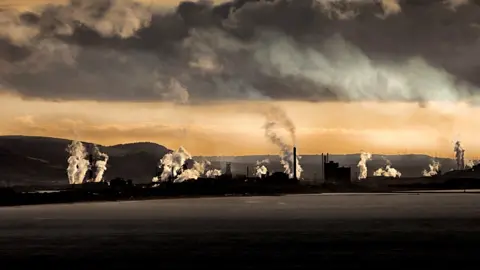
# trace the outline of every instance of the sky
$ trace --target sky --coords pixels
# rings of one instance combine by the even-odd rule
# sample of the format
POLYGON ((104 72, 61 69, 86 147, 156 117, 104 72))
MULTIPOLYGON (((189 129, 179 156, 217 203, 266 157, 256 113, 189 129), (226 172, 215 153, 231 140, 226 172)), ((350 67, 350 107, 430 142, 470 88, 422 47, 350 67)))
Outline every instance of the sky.
MULTIPOLYGON (((6 8, 0 14, 0 134, 47 136, 89 141, 105 145, 142 141, 156 142, 173 149, 182 145, 195 155, 228 155, 275 154, 279 150, 265 138, 263 126, 268 119, 263 112, 266 107, 281 111, 295 124, 296 145, 300 154, 369 152, 381 154, 418 153, 448 157, 453 156, 453 141, 461 140, 466 150, 466 158, 480 156, 480 145, 476 133, 480 128, 478 100, 480 49, 480 6, 474 1, 442 1, 385 0, 378 4, 365 0, 351 0, 348 4, 322 0, 272 1, 261 3, 254 1, 180 3, 176 1, 145 0, 148 4, 116 0, 78 0, 71 5, 64 1, 22 0, 2 0, 0 6, 6 8), (44 9, 46 3, 54 4, 44 9)), ((293 144, 286 131, 278 130, 288 143, 293 144)))

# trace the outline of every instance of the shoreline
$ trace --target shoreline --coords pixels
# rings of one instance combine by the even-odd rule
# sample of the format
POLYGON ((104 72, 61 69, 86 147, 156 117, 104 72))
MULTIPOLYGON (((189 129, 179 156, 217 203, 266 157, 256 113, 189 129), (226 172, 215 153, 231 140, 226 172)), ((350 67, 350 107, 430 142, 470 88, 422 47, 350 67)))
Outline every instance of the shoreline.
POLYGON ((353 186, 347 187, 311 187, 297 185, 299 186, 272 186, 240 187, 226 187, 207 189, 199 189, 179 187, 169 188, 154 187, 154 188, 131 187, 118 190, 107 186, 101 189, 94 189, 90 187, 78 187, 66 190, 48 193, 37 192, 29 193, 3 192, 0 197, 0 208, 7 207, 55 204, 70 204, 96 202, 112 202, 135 201, 203 198, 243 197, 277 196, 300 195, 320 195, 325 196, 348 195, 352 196, 366 194, 377 195, 410 195, 448 193, 456 193, 473 194, 480 193, 480 189, 449 188, 447 189, 421 189, 412 187, 411 189, 366 189, 353 186))

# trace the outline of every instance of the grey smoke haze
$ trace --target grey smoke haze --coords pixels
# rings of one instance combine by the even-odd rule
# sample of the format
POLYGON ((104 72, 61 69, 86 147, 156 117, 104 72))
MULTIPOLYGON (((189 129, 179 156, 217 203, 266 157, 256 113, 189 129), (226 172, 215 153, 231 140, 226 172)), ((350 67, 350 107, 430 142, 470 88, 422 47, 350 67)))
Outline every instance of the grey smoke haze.
POLYGON ((38 11, 19 14, 9 10, 0 11, 0 83, 5 91, 15 91, 26 97, 50 99, 129 100, 135 101, 166 100, 182 103, 232 99, 291 100, 323 101, 328 100, 401 100, 408 101, 476 99, 478 94, 480 53, 480 1, 387 0, 379 1, 354 0, 236 1, 215 5, 208 2, 183 2, 171 11, 155 9, 127 0, 72 0, 68 5, 39 7, 38 11))

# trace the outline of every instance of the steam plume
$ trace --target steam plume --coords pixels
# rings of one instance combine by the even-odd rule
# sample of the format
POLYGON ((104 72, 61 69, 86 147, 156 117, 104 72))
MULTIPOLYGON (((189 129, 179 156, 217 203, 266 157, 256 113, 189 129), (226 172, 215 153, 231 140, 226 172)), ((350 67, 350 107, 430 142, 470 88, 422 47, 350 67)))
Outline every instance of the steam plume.
POLYGON ((281 108, 274 106, 270 106, 264 113, 267 122, 264 124, 265 135, 270 141, 280 149, 280 161, 284 168, 284 172, 289 175, 290 178, 294 178, 295 174, 298 180, 299 179, 303 170, 299 162, 301 157, 297 154, 296 161, 296 172, 293 172, 292 170, 294 158, 292 149, 295 144, 295 128, 292 122, 281 108), (276 133, 275 128, 277 127, 282 127, 287 130, 290 134, 291 138, 293 142, 293 145, 288 144, 276 133))
POLYGON ((360 160, 357 166, 360 170, 358 178, 359 180, 364 179, 366 179, 368 175, 367 164, 368 161, 371 160, 372 156, 372 154, 367 152, 362 152, 360 155, 360 160))
POLYGON ((465 167, 464 158, 464 154, 465 150, 464 150, 460 141, 456 141, 455 143, 454 150, 457 167, 458 170, 463 170, 465 167))
POLYGON ((159 168, 161 169, 161 173, 159 177, 153 177, 152 182, 162 182, 166 181, 173 180, 173 182, 182 182, 188 180, 193 180, 197 179, 204 174, 207 177, 216 177, 221 175, 221 171, 213 168, 208 168, 211 166, 211 162, 207 160, 204 160, 200 162, 193 160, 191 155, 185 148, 181 146, 178 150, 170 152, 166 154, 162 158, 159 163, 159 168))
POLYGON ((380 168, 375 171, 373 175, 375 176, 379 176, 390 177, 399 178, 401 177, 401 173, 399 171, 392 167, 392 165, 390 161, 388 160, 386 160, 387 164, 386 164, 385 168, 380 168))
POLYGON ((222 174, 221 170, 215 169, 211 169, 209 170, 205 173, 206 177, 210 178, 214 178, 222 175, 222 174))
POLYGON ((433 163, 429 164, 429 170, 423 170, 422 175, 426 177, 429 177, 437 175, 440 171, 440 163, 438 161, 432 160, 432 162, 433 163))
POLYGON ((96 145, 94 147, 94 155, 96 159, 95 166, 97 168, 96 175, 94 181, 95 182, 101 182, 103 179, 104 172, 107 170, 107 165, 109 157, 106 153, 104 153, 100 152, 100 151, 96 145))
POLYGON ((89 162, 86 158, 87 154, 86 150, 82 142, 78 141, 72 141, 72 143, 67 147, 67 151, 70 155, 67 161, 69 165, 67 169, 67 173, 69 180, 69 184, 82 184, 89 167, 89 162))
POLYGON ((190 169, 182 170, 180 174, 174 180, 174 182, 182 182, 188 180, 194 180, 198 179, 201 175, 201 173, 199 170, 192 168, 190 169))
POLYGON ((154 177, 154 182, 159 181, 167 181, 171 178, 175 179, 179 173, 180 170, 182 170, 183 166, 187 160, 191 159, 192 157, 186 150, 186 149, 181 146, 178 150, 165 154, 160 161, 159 166, 162 172, 159 179, 154 177))
POLYGON ((475 165, 475 161, 473 160, 468 159, 465 164, 465 167, 468 168, 473 168, 475 165))
POLYGON ((254 175, 255 173, 255 176, 260 178, 268 173, 268 168, 265 166, 270 163, 269 159, 263 159, 265 160, 257 161, 256 163, 255 170, 254 175))

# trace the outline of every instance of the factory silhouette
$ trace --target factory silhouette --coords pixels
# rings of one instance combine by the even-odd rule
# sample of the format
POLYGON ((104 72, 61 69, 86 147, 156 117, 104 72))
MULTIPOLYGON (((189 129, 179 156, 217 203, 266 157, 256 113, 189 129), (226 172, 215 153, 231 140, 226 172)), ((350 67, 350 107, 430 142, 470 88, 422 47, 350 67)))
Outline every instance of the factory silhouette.
MULTIPOLYGON (((307 183, 323 187, 336 187, 365 188, 370 189, 374 188, 387 189, 390 187, 427 186, 434 183, 437 187, 438 184, 446 181, 450 181, 454 178, 460 178, 464 180, 477 177, 474 173, 478 165, 467 167, 465 163, 464 155, 465 151, 460 144, 460 142, 455 142, 455 149, 456 169, 443 174, 440 167, 436 168, 434 174, 426 175, 418 177, 404 177, 400 179, 397 177, 377 175, 371 176, 361 179, 358 174, 352 174, 352 168, 347 166, 340 166, 340 164, 330 159, 329 153, 321 153, 321 164, 319 164, 320 178, 314 177, 314 179, 299 179, 297 176, 297 149, 294 145, 292 149, 293 156, 292 163, 293 178, 287 172, 272 172, 268 170, 264 173, 258 176, 252 176, 252 167, 248 166, 245 169, 246 173, 242 174, 232 175, 232 162, 226 162, 224 172, 218 175, 211 177, 201 176, 183 181, 179 183, 174 181, 183 171, 194 168, 194 160, 190 158, 185 160, 183 165, 175 170, 173 167, 166 181, 149 183, 148 187, 171 187, 175 185, 180 186, 180 185, 196 187, 212 187, 218 184, 224 186, 230 183, 235 184, 241 183, 256 186, 268 185, 269 186, 293 186, 307 183)), ((157 167, 155 173, 155 177, 159 178, 164 172, 164 168, 157 167)), ((95 166, 91 166, 89 171, 90 175, 89 178, 92 180, 95 166)), ((132 185, 133 181, 131 180, 123 180, 125 186, 132 185)), ((116 181, 118 184, 121 178, 117 178, 116 181)), ((90 160, 92 165, 94 160, 90 160)))
MULTIPOLYGON (((52 192, 24 191, 19 191, 8 188, 0 188, 0 205, 16 205, 89 201, 98 201, 160 198, 184 196, 214 196, 237 195, 276 195, 292 193, 349 192, 388 192, 401 190, 424 189, 480 188, 480 175, 478 175, 480 164, 468 168, 465 164, 464 155, 465 150, 457 143, 455 146, 457 169, 443 174, 438 170, 430 176, 404 178, 380 176, 368 176, 362 180, 358 175, 352 175, 352 168, 340 164, 330 159, 329 153, 321 154, 320 179, 306 179, 298 178, 296 173, 291 175, 286 172, 271 172, 267 170, 259 175, 253 176, 252 166, 245 167, 246 174, 232 174, 232 162, 226 162, 223 173, 218 173, 212 176, 203 175, 179 182, 175 180, 184 172, 193 169, 198 163, 191 158, 185 159, 181 167, 165 171, 165 167, 157 166, 154 173, 156 179, 168 175, 163 181, 153 181, 147 184, 135 184, 134 180, 117 177, 108 181, 103 177, 98 177, 98 165, 109 159, 92 145, 81 154, 89 164, 84 171, 76 170, 80 175, 81 182, 71 182, 69 186, 52 192)), ((293 155, 292 164, 293 172, 297 171, 297 148, 293 147, 292 151, 293 155)))

